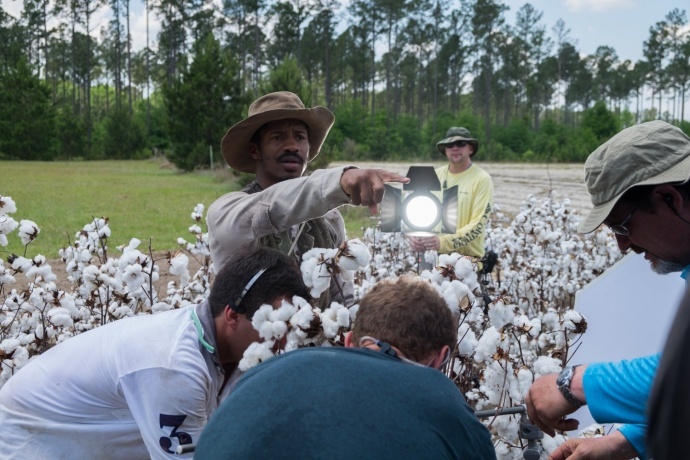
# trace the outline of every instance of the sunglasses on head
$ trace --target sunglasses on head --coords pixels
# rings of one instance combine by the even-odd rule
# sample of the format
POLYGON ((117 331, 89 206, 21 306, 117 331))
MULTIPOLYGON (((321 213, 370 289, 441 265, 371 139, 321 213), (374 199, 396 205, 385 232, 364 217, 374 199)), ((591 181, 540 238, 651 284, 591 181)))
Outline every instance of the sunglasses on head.
POLYGON ((448 148, 453 148, 451 147, 457 146, 458 148, 462 148, 469 144, 469 142, 465 141, 455 141, 455 142, 447 144, 445 144, 445 147, 448 148))

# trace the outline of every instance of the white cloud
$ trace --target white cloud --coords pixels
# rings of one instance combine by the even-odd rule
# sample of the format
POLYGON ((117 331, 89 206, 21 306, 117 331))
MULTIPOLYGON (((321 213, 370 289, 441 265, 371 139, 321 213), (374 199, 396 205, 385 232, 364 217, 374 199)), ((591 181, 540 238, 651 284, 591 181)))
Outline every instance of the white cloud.
POLYGON ((600 12, 612 10, 620 8, 628 8, 632 6, 630 0, 564 0, 564 3, 567 9, 574 12, 585 11, 591 11, 600 12))
MULTIPOLYGON (((132 40, 132 47, 133 51, 137 51, 146 48, 146 13, 142 10, 134 19, 130 24, 132 40)), ((149 28, 149 45, 153 50, 157 49, 157 37, 161 27, 160 21, 153 12, 150 12, 148 16, 149 28)))
POLYGON ((20 17, 23 10, 23 2, 20 0, 0 0, 0 7, 7 13, 11 15, 16 18, 20 17))

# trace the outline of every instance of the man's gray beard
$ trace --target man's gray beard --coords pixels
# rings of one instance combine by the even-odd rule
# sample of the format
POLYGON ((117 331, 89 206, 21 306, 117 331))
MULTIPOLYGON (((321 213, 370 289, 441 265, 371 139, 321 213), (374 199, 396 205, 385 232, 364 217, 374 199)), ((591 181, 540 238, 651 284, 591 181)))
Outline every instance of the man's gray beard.
POLYGON ((652 262, 651 267, 654 272, 661 275, 682 271, 686 265, 681 264, 677 262, 674 262, 662 259, 658 259, 653 263, 652 262))

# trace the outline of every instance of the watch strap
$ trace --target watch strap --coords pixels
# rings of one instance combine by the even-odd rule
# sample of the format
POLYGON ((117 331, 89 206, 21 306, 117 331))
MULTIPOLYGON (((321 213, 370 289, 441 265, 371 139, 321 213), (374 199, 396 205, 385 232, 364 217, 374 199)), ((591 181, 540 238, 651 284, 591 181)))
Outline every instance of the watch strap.
POLYGON ((568 366, 562 370, 557 379, 556 383, 559 390, 563 396, 570 404, 576 408, 583 407, 584 403, 575 397, 572 393, 570 389, 572 379, 574 375, 574 371, 577 366, 568 366))

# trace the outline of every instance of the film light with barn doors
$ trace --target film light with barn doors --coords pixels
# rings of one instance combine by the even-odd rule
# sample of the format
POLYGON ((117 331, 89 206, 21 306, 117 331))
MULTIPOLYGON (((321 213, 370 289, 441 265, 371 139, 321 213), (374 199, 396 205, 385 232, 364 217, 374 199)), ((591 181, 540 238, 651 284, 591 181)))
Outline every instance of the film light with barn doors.
POLYGON ((402 190, 386 183, 384 196, 381 206, 381 232, 402 232, 411 236, 433 236, 439 233, 455 233, 457 221, 458 187, 454 186, 442 191, 442 201, 433 192, 441 192, 441 185, 433 166, 410 166, 407 175, 411 182, 404 184, 402 190))

